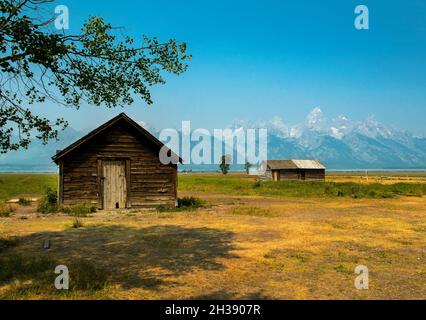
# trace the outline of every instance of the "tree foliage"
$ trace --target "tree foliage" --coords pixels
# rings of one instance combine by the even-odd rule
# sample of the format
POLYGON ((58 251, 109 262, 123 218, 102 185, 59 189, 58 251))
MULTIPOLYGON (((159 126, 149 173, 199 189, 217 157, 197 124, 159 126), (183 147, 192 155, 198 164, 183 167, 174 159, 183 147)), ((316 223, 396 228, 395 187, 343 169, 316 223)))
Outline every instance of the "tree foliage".
POLYGON ((60 130, 66 127, 67 123, 62 117, 53 121, 38 115, 30 106, 50 100, 59 105, 79 108, 83 102, 96 106, 115 107, 133 104, 135 97, 139 97, 148 104, 154 103, 149 90, 151 86, 165 83, 163 73, 182 74, 187 68, 187 61, 192 57, 186 53, 186 43, 180 43, 173 39, 161 43, 156 37, 143 36, 141 45, 135 46, 135 40, 130 37, 121 36, 117 29, 99 17, 90 17, 84 24, 80 32, 74 35, 54 29, 54 17, 44 10, 54 0, 0 0, 0 153, 27 147, 34 136, 46 143, 51 139, 56 139, 60 130))
POLYGON ((247 161, 244 166, 246 173, 249 174, 250 172, 250 168, 254 167, 253 166, 253 164, 251 164, 251 163, 247 161))
POLYGON ((231 157, 230 155, 224 155, 221 157, 221 161, 219 165, 220 169, 224 175, 226 175, 230 169, 231 157))

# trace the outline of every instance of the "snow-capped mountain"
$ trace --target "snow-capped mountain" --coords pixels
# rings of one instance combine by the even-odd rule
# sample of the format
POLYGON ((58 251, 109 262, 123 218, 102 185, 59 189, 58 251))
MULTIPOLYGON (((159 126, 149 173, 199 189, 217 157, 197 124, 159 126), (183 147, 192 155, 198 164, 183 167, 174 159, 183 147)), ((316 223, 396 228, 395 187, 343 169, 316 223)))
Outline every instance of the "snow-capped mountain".
MULTIPOLYGON (((343 115, 329 120, 318 107, 310 112, 302 123, 293 126, 286 124, 282 118, 276 117, 269 120, 253 121, 234 121, 228 128, 236 129, 263 128, 268 129, 268 159, 305 158, 313 158, 321 160, 329 169, 405 169, 426 168, 426 138, 417 137, 406 131, 400 130, 384 125, 371 116, 363 121, 352 121, 343 115)), ((59 141, 52 141, 45 145, 36 140, 30 145, 29 149, 0 155, 0 171, 50 171, 58 169, 51 160, 51 156, 55 154, 56 150, 62 149, 85 134, 68 127, 65 131, 61 132, 59 141)), ((201 165, 187 164, 183 168, 197 170, 217 170, 217 164, 201 165)), ((139 124, 159 138, 160 131, 140 120, 139 124)), ((199 142, 191 140, 191 150, 199 142)), ((233 168, 239 170, 243 166, 233 168)), ((212 147, 214 142, 212 137, 212 147)))
POLYGON ((231 127, 258 128, 268 128, 268 159, 298 158, 313 158, 320 159, 327 167, 337 169, 359 169, 363 168, 394 169, 426 168, 426 139, 417 137, 407 132, 384 125, 371 116, 363 121, 352 121, 342 114, 336 118, 328 119, 319 108, 314 108, 302 123, 292 126, 286 125, 282 119, 276 118, 269 121, 248 122, 240 121, 235 121, 231 127))

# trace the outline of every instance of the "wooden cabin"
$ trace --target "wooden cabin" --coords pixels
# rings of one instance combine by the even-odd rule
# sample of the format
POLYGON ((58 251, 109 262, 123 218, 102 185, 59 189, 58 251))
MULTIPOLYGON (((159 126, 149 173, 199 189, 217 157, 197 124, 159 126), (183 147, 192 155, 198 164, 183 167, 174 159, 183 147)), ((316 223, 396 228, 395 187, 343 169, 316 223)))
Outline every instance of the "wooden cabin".
MULTIPOLYGON (((107 122, 56 154, 52 159, 59 167, 59 195, 58 200, 60 205, 90 204, 95 205, 99 209, 112 209, 154 207, 161 205, 174 207, 177 199, 177 164, 161 164, 159 157, 159 151, 165 145, 125 114, 121 114, 107 122)), ((182 159, 175 155, 171 150, 167 149, 169 153, 173 154, 181 164, 182 159)))
POLYGON ((271 180, 275 181, 284 180, 325 180, 325 166, 317 160, 295 159, 290 159, 288 160, 271 160, 263 161, 260 165, 258 171, 260 172, 260 176, 262 180, 271 180))

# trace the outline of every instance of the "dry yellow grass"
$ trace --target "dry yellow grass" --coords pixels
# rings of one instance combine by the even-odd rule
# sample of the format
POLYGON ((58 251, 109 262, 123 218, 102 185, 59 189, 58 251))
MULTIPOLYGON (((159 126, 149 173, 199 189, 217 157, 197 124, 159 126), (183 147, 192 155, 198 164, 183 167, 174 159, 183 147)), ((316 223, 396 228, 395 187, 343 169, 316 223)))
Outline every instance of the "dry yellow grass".
POLYGON ((426 176, 425 172, 398 172, 394 173, 390 172, 373 172, 375 171, 366 173, 360 172, 355 174, 346 172, 331 172, 327 174, 326 179, 327 181, 338 182, 348 182, 366 184, 372 184, 376 183, 385 184, 408 183, 419 183, 426 184, 426 176))
MULTIPOLYGON (((234 299, 258 298, 283 299, 426 299, 426 273, 425 262, 426 240, 425 197, 390 199, 315 199, 251 196, 232 196, 219 193, 201 192, 198 193, 181 193, 180 196, 196 196, 208 202, 209 206, 192 212, 159 213, 155 211, 99 212, 90 217, 80 218, 84 227, 76 229, 70 228, 73 218, 61 215, 38 216, 26 207, 24 212, 18 208, 11 218, 0 218, 0 238, 19 237, 17 246, 6 249, 2 254, 20 254, 24 256, 45 256, 64 264, 74 261, 85 261, 106 270, 109 284, 103 289, 91 292, 79 291, 70 295, 62 295, 53 291, 21 290, 26 284, 22 278, 13 283, 0 283, 0 298, 47 298, 181 299, 225 298, 234 299), (355 267, 361 264, 368 266, 370 274, 369 290, 358 290, 354 288, 355 267), (48 250, 42 249, 42 241, 50 239, 53 246, 48 250)), ((52 269, 52 286, 55 275, 52 269)))

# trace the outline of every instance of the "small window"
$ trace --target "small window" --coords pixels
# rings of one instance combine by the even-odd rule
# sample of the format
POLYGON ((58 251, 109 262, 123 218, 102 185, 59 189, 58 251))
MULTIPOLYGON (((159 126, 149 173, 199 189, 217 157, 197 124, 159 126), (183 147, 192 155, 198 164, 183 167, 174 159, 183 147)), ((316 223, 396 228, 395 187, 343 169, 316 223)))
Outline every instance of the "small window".
POLYGON ((115 206, 117 210, 118 208, 119 210, 119 202, 116 202, 115 206))

